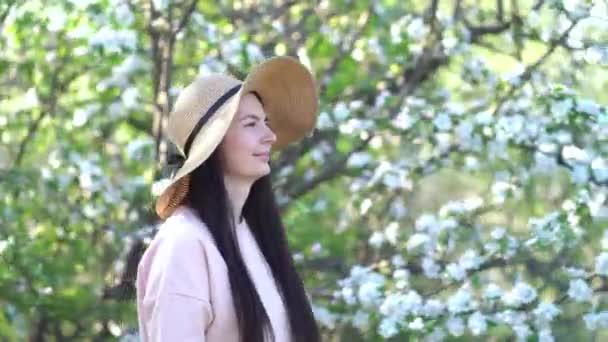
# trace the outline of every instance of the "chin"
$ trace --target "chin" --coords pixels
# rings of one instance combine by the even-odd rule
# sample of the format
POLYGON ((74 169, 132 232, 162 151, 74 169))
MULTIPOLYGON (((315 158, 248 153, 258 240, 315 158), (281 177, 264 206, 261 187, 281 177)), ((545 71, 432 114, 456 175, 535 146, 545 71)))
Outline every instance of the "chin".
POLYGON ((264 166, 254 169, 256 170, 251 170, 249 173, 250 177, 256 180, 269 174, 270 172, 270 168, 269 166, 263 167, 264 166))
POLYGON ((268 175, 270 172, 271 171, 269 166, 267 164, 266 167, 259 173, 261 173, 260 177, 262 177, 268 175))

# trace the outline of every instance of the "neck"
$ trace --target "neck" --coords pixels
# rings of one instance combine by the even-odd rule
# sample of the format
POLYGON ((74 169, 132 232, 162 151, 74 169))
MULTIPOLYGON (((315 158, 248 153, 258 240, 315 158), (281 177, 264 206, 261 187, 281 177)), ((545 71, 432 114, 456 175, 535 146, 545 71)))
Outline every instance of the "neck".
POLYGON ((246 180, 241 178, 233 177, 229 175, 224 175, 224 181, 232 209, 232 213, 231 213, 235 223, 241 223, 242 211, 245 202, 249 194, 252 184, 251 180, 246 180))

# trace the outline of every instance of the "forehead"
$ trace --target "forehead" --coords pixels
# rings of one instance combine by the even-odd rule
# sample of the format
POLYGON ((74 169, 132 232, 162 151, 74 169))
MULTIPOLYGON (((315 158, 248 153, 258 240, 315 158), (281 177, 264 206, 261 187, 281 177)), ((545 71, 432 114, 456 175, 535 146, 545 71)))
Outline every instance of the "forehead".
POLYGON ((246 117, 247 115, 254 114, 260 116, 266 116, 262 105, 255 95, 250 93, 246 93, 241 97, 238 109, 238 113, 239 117, 246 117))

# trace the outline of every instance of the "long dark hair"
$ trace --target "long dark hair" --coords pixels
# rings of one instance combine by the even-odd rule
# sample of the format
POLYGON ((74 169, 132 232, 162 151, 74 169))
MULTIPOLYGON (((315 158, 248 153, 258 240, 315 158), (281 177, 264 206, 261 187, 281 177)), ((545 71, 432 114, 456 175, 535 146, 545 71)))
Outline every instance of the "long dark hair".
MULTIPOLYGON (((274 337, 269 319, 243 260, 236 241, 235 224, 227 191, 224 183, 222 162, 217 148, 208 159, 190 175, 190 188, 184 203, 195 211, 210 230, 219 251, 225 260, 228 270, 232 296, 241 336, 249 342, 263 342, 265 335, 274 337)), ((319 332, 302 282, 295 268, 278 208, 271 185, 270 175, 266 175, 254 182, 244 205, 242 214, 250 228, 272 272, 276 284, 283 299, 288 316, 294 342, 313 342, 320 341, 319 332)))

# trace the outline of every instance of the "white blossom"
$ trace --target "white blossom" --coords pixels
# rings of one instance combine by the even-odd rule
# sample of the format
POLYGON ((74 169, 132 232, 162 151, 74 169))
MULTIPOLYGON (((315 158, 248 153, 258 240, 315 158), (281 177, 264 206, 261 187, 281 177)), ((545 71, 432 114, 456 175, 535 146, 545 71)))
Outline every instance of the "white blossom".
POLYGON ((379 248, 383 245, 384 241, 384 234, 383 234, 380 232, 376 231, 372 233, 368 241, 368 242, 371 246, 375 248, 379 248))
POLYGON ((319 255, 323 252, 323 248, 320 242, 315 242, 311 247, 310 249, 312 254, 315 255, 319 255))
MULTIPOLYGON (((458 226, 458 222, 455 220, 451 218, 446 218, 448 219, 443 219, 439 221, 438 228, 438 230, 450 230, 457 227, 458 226)), ((433 231, 433 233, 437 233, 437 231, 433 231)))
POLYGON ((486 317, 478 311, 476 311, 476 312, 469 316, 468 323, 468 327, 475 336, 478 336, 486 332, 487 328, 487 326, 486 317))
POLYGON ((125 1, 122 1, 115 5, 115 9, 114 10, 117 21, 124 25, 128 26, 132 24, 134 19, 133 13, 131 11, 128 5, 125 1))
POLYGON ((537 321, 539 325, 544 325, 548 324, 557 316, 562 312, 554 303, 541 302, 534 310, 533 312, 536 317, 537 321))
POLYGON ((316 128, 320 130, 324 130, 329 129, 334 127, 334 124, 332 120, 327 112, 321 112, 318 116, 316 124, 316 128))
POLYGON ((138 100, 139 98, 139 92, 137 88, 133 87, 128 87, 130 88, 125 89, 122 94, 121 97, 122 102, 125 108, 130 109, 136 108, 139 104, 138 100))
POLYGON ((358 294, 358 298, 361 303, 364 307, 373 307, 377 305, 382 296, 382 292, 380 287, 381 285, 377 283, 370 282, 362 285, 359 289, 358 294))
POLYGON ((486 286, 486 288, 484 292, 484 297, 490 299, 495 299, 500 297, 503 295, 503 291, 499 286, 494 283, 491 283, 486 286))
POLYGON ((599 182, 604 182, 608 181, 608 164, 605 159, 597 157, 597 158, 593 159, 591 163, 591 167, 593 175, 594 178, 599 182))
POLYGON ((400 43, 402 40, 402 33, 404 29, 406 23, 405 18, 401 18, 400 20, 397 20, 393 22, 390 26, 390 32, 391 42, 394 43, 400 43))
POLYGON ((403 280, 408 279, 408 278, 410 274, 409 270, 402 268, 398 268, 400 269, 395 269, 393 273, 393 278, 396 279, 403 280))
POLYGON ((347 286, 342 288, 339 294, 345 302, 346 304, 350 305, 354 305, 356 302, 356 297, 353 288, 347 286))
POLYGON ((575 162, 582 163, 588 163, 589 161, 589 157, 588 153, 584 150, 576 146, 572 145, 566 145, 568 146, 564 146, 562 150, 562 157, 568 161, 571 160, 575 162))
POLYGON ((445 340, 447 336, 445 330, 440 326, 436 326, 431 333, 425 336, 424 341, 425 342, 440 342, 445 340))
POLYGON ((342 121, 346 119, 350 114, 350 110, 349 112, 348 107, 345 102, 338 102, 334 108, 334 116, 338 121, 342 121))
POLYGON ((474 211, 478 209, 484 204, 484 200, 481 197, 477 196, 472 196, 463 200, 464 209, 468 212, 470 212, 474 211))
POLYGON ((541 218, 530 218, 528 222, 529 228, 533 233, 533 238, 526 243, 529 245, 533 245, 537 243, 544 245, 553 245, 558 249, 567 242, 573 242, 565 240, 565 235, 563 231, 565 227, 564 223, 560 221, 560 212, 554 211, 541 218))
POLYGON ((426 25, 421 17, 413 18, 407 27, 407 32, 409 37, 414 41, 420 41, 430 32, 430 28, 426 25))
POLYGON ((493 202, 496 204, 503 204, 507 197, 509 192, 513 192, 517 189, 514 185, 508 182, 500 181, 496 181, 492 186, 491 191, 493 195, 493 202))
POLYGON ((165 178, 157 181, 152 184, 152 188, 151 189, 152 195, 156 197, 160 195, 167 187, 170 183, 170 179, 165 178))
POLYGON ((531 332, 531 331, 528 325, 524 324, 519 324, 514 326, 513 325, 513 330, 515 333, 518 340, 519 341, 526 341, 529 336, 530 336, 531 332))
POLYGON ((415 291, 411 290, 407 294, 399 293, 393 293, 388 295, 381 304, 379 310, 382 315, 393 317, 399 320, 404 319, 408 314, 418 315, 421 311, 423 301, 419 294, 415 291))
POLYGON ((464 146, 468 147, 472 147, 474 141, 473 139, 474 127, 473 123, 469 120, 462 120, 458 125, 455 130, 455 132, 458 137, 459 143, 464 146))
POLYGON ((405 207, 402 199, 398 198, 397 200, 393 201, 390 206, 390 213, 395 219, 399 219, 405 217, 408 211, 406 207, 405 207))
POLYGON ((565 118, 571 109, 572 109, 573 105, 572 99, 568 98, 565 99, 560 101, 555 101, 551 106, 551 111, 554 116, 559 120, 561 120, 565 118))
POLYGON ((423 318, 418 317, 413 321, 408 324, 408 328, 412 330, 417 331, 424 329, 424 323, 422 319, 423 318))
POLYGON ((93 114, 99 110, 100 106, 96 104, 92 104, 77 109, 74 111, 74 115, 73 120, 72 122, 75 127, 80 127, 86 124, 86 123, 93 114))
POLYGON ((608 275, 608 252, 604 252, 602 253, 596 257, 595 262, 596 260, 595 267, 595 271, 597 274, 604 275, 608 275))
POLYGON ((395 117, 391 122, 393 126, 401 130, 407 130, 413 126, 416 122, 416 120, 413 116, 409 114, 409 109, 405 106, 395 117))
POLYGON ((588 313, 583 316, 583 319, 588 330, 593 330, 600 328, 608 328, 608 311, 601 311, 603 312, 592 313, 588 313))
POLYGON ((361 284, 357 292, 357 296, 362 306, 367 307, 375 307, 380 304, 383 295, 382 290, 385 283, 385 278, 380 274, 374 272, 370 272, 361 280, 361 284))
POLYGON ((574 300, 578 302, 583 302, 590 301, 592 297, 593 291, 589 286, 585 280, 581 279, 573 279, 575 280, 570 280, 568 292, 568 296, 574 300))
POLYGON ((440 300, 436 299, 430 299, 428 300, 427 300, 422 309, 422 314, 427 317, 436 317, 442 314, 445 309, 445 306, 440 300))
POLYGON ((442 131, 446 131, 451 129, 452 127, 452 122, 448 114, 444 113, 440 113, 433 121, 434 125, 436 126, 438 130, 442 131))
POLYGON ((504 237, 506 233, 506 229, 502 227, 496 227, 491 233, 491 237, 496 240, 498 240, 504 237))
POLYGON ((524 282, 518 282, 513 288, 513 289, 504 296, 503 300, 507 305, 514 306, 519 306, 523 304, 527 304, 531 302, 536 299, 537 293, 535 288, 524 282))
POLYGON ((583 113, 594 116, 598 116, 601 114, 600 109, 600 107, 594 102, 590 100, 584 99, 582 100, 578 100, 576 106, 576 110, 583 113))
POLYGON ((540 330, 538 336, 538 342, 554 342, 554 338, 550 329, 546 328, 540 330))
POLYGON ((109 117, 114 118, 119 118, 125 115, 126 113, 124 109, 125 109, 122 103, 123 102, 115 101, 109 105, 107 112, 109 117))
POLYGON ((397 222, 392 222, 385 228, 385 232, 386 240, 393 245, 398 245, 396 244, 400 241, 398 240, 399 234, 399 226, 397 222))
POLYGON ((463 288, 460 288, 457 292, 452 295, 447 301, 448 309, 451 313, 461 313, 471 309, 475 307, 476 305, 471 295, 470 291, 463 288))
POLYGON ((589 170, 587 166, 585 165, 583 165, 577 164, 573 166, 572 177, 573 181, 577 184, 584 184, 588 182, 589 182, 590 176, 589 170))
POLYGON ((483 247, 485 252, 488 254, 493 254, 497 253, 500 249, 501 248, 499 244, 494 241, 490 241, 490 242, 485 243, 483 247))
POLYGON ((495 315, 496 319, 506 325, 512 326, 524 324, 527 318, 527 314, 523 312, 514 311, 514 310, 509 309, 504 311, 499 312, 495 315))
POLYGON ((406 247, 408 250, 413 250, 417 249, 428 242, 429 241, 429 237, 427 234, 417 233, 415 234, 414 234, 409 238, 407 242, 406 247))
POLYGON ((119 52, 123 49, 134 50, 136 46, 136 33, 131 30, 115 30, 107 26, 104 26, 90 38, 89 43, 92 47, 101 46, 111 52, 119 52))
POLYGON ((312 307, 315 318, 321 325, 327 328, 332 329, 334 328, 337 319, 337 315, 331 312, 327 308, 317 305, 313 305, 312 307))
POLYGON ((0 257, 2 254, 11 243, 11 242, 10 238, 9 240, 0 240, 0 257))
POLYGON ((458 337, 463 335, 465 330, 465 327, 463 319, 459 317, 453 316, 451 316, 446 322, 446 327, 449 333, 453 336, 454 336, 458 337))
POLYGON ((433 231, 437 225, 438 224, 437 220, 435 216, 431 214, 423 214, 418 217, 415 224, 416 230, 421 231, 433 231))
POLYGON ((361 310, 358 310, 355 314, 352 319, 352 323, 354 327, 358 329, 363 331, 368 329, 369 325, 369 315, 368 313, 361 310))
POLYGON ((422 265, 423 271, 426 277, 431 279, 438 278, 439 276, 440 267, 432 258, 424 257, 422 261, 422 265))
POLYGON ((465 270, 474 270, 478 268, 482 262, 483 261, 482 257, 480 257, 477 251, 472 249, 468 249, 460 258, 459 263, 461 267, 465 270))
POLYGON ((384 338, 390 338, 394 336, 399 332, 398 323, 396 320, 390 317, 387 317, 382 319, 378 328, 378 333, 384 338))
POLYGON ((347 162, 347 166, 353 168, 357 168, 365 166, 370 163, 372 159, 370 154, 366 152, 356 152, 352 154, 351 154, 347 162))
POLYGON ((570 278, 576 278, 587 277, 588 275, 588 273, 583 269, 578 268, 574 267, 565 267, 564 270, 570 278))
POLYGON ((456 263, 451 263, 446 266, 446 271, 451 278, 457 281, 460 281, 464 279, 466 275, 466 271, 460 264, 456 263))
POLYGON ((465 165, 466 169, 471 170, 469 171, 474 171, 478 170, 480 165, 479 160, 479 159, 472 156, 466 156, 465 159, 465 165))
POLYGON ((402 255, 400 254, 396 254, 391 258, 391 262, 393 266, 397 267, 401 267, 405 265, 406 263, 402 255))
POLYGON ((365 215, 372 206, 373 205, 373 201, 369 198, 366 198, 361 202, 360 207, 360 213, 361 215, 365 215))
POLYGON ((590 46, 592 47, 588 47, 585 51, 585 59, 587 63, 594 64, 605 64, 607 60, 608 57, 606 56, 608 53, 606 49, 607 48, 601 48, 598 46, 590 46))
POLYGON ((245 50, 248 56, 249 60, 255 62, 259 62, 263 60, 264 59, 264 55, 261 48, 258 45, 249 43, 245 46, 245 50))
POLYGON ((64 28, 67 20, 68 20, 68 16, 64 10, 59 7, 52 6, 46 9, 45 8, 46 16, 48 19, 48 23, 47 27, 49 31, 53 32, 57 32, 64 28))

